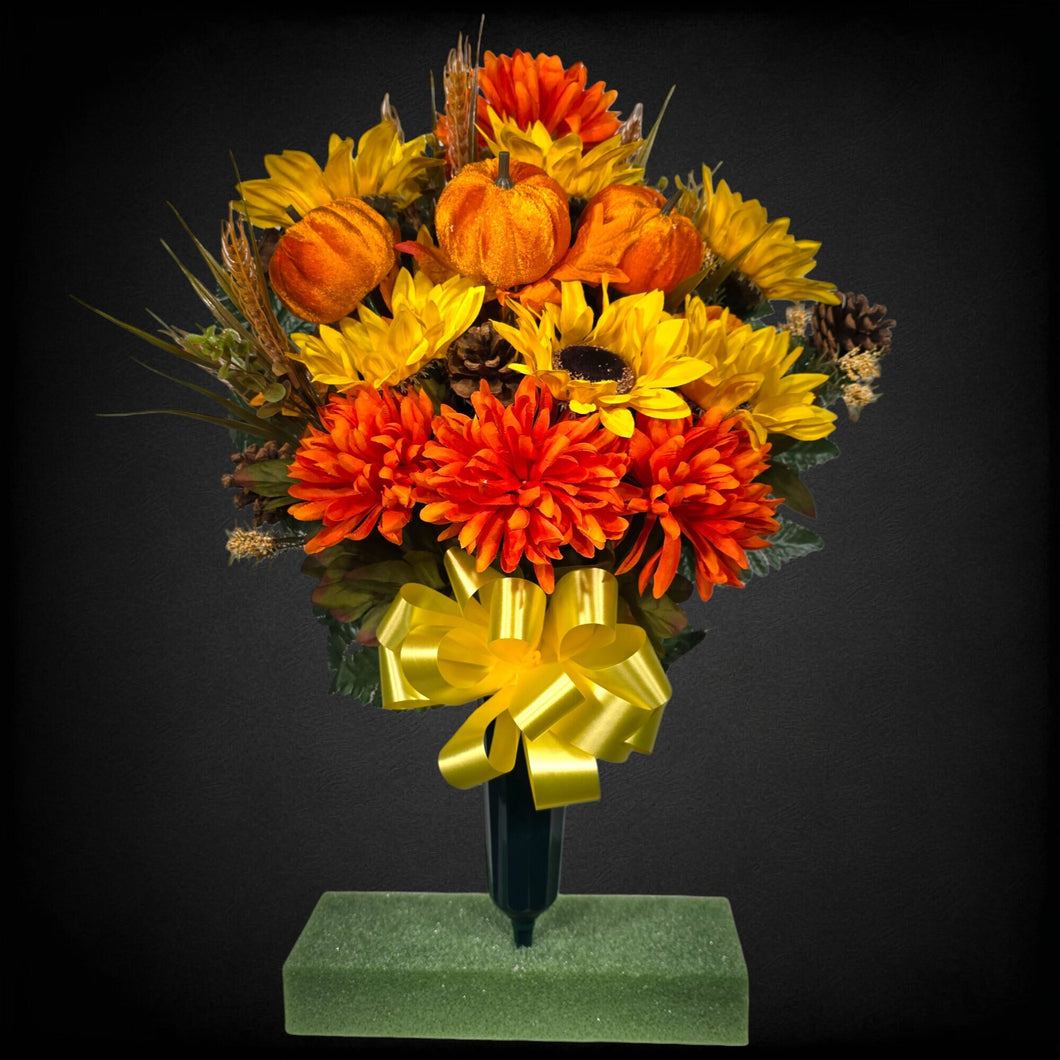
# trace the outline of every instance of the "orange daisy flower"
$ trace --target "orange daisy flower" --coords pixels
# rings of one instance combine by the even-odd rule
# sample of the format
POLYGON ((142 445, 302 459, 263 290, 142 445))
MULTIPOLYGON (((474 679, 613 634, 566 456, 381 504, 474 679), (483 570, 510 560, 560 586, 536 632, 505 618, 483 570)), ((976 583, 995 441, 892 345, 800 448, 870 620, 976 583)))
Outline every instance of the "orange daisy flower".
POLYGON ((746 551, 769 546, 766 538, 780 528, 773 514, 780 500, 768 497, 769 485, 752 481, 767 468, 768 446, 757 448, 737 417, 724 419, 721 411, 713 408, 696 419, 658 420, 638 414, 636 428, 630 442, 630 477, 640 488, 640 495, 629 500, 629 511, 645 513, 644 523, 631 551, 616 571, 617 575, 632 569, 641 558, 653 529, 660 526, 664 541, 645 562, 638 577, 642 595, 651 578, 653 597, 660 598, 672 584, 680 560, 682 536, 691 542, 696 556, 696 585, 701 599, 708 600, 715 584, 741 586, 740 571, 748 567, 746 551))
POLYGON ((629 524, 618 488, 629 462, 625 441, 599 426, 598 416, 561 415, 553 422, 554 400, 547 389, 540 389, 530 376, 522 382, 510 407, 493 398, 485 381, 471 399, 476 414, 471 417, 445 406, 434 422, 435 441, 427 444, 425 452, 435 467, 418 478, 417 499, 426 502, 421 514, 428 523, 447 524, 438 541, 456 537, 467 552, 476 554, 476 568, 483 572, 499 554, 502 570, 511 573, 524 557, 533 567, 540 585, 549 593, 555 588, 552 561, 562 559, 561 548, 568 545, 586 559, 623 534, 629 524))
MULTIPOLYGON (((617 90, 608 91, 602 81, 586 89, 587 69, 579 62, 566 69, 559 57, 540 54, 535 57, 516 49, 511 56, 498 56, 486 51, 483 67, 478 72, 479 89, 486 102, 501 118, 515 121, 520 129, 527 129, 539 120, 555 139, 570 133, 577 134, 588 148, 614 136, 619 127, 618 114, 607 109, 617 99, 617 90)), ((486 107, 480 107, 480 114, 486 114, 486 107)))
POLYGON ((324 528, 305 544, 306 553, 316 553, 345 539, 362 540, 377 528, 384 538, 401 545, 403 530, 413 512, 413 476, 427 466, 422 452, 430 436, 434 407, 424 392, 399 395, 389 389, 362 385, 347 395, 333 395, 320 414, 323 430, 311 426, 287 471, 299 484, 290 489, 290 494, 304 502, 290 507, 289 511, 298 520, 323 522, 324 528))

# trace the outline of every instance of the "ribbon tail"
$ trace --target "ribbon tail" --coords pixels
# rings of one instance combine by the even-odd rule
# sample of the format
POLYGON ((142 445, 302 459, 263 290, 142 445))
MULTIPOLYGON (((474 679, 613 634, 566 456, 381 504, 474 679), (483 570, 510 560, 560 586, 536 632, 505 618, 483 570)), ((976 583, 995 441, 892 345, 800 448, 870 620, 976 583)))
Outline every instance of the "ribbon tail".
POLYGON ((600 797, 599 773, 595 756, 577 749, 547 732, 533 740, 523 739, 531 788, 536 808, 542 810, 571 804, 598 801, 600 797))

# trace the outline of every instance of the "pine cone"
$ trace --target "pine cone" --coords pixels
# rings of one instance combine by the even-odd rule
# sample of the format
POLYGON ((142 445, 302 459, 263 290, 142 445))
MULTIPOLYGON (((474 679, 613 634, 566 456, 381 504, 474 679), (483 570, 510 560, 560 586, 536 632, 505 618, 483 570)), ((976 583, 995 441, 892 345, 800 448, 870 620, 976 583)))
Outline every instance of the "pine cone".
POLYGON ((841 305, 832 306, 819 303, 815 306, 812 319, 813 344, 817 350, 829 360, 834 360, 856 349, 873 352, 881 356, 889 352, 895 319, 886 319, 886 307, 882 305, 871 305, 865 295, 847 292, 841 305))
POLYGON ((290 443, 278 444, 270 439, 261 445, 250 445, 245 451, 231 454, 230 458, 235 466, 235 472, 222 475, 222 486, 240 490, 239 494, 233 498, 233 504, 238 510, 252 504, 253 527, 278 521, 282 515, 282 511, 267 507, 269 497, 259 493, 254 489, 253 476, 240 473, 253 465, 270 461, 286 463, 293 460, 295 449, 290 443))
POLYGON ((471 328, 450 345, 446 357, 450 385, 455 394, 465 399, 478 390, 483 379, 487 381, 494 396, 507 405, 513 400, 522 376, 508 366, 517 354, 515 348, 497 333, 490 321, 471 328))

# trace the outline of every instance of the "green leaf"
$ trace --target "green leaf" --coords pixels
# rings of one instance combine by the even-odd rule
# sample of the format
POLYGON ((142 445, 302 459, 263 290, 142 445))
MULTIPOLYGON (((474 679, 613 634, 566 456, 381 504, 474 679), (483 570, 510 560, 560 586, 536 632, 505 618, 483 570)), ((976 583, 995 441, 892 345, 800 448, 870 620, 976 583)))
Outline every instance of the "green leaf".
POLYGON ((229 430, 239 429, 246 433, 252 434, 258 438, 267 440, 277 438, 275 429, 264 427, 260 430, 255 430, 251 427, 236 421, 194 412, 188 410, 170 409, 149 409, 131 412, 111 413, 97 413, 100 417, 111 418, 147 415, 175 415, 208 423, 223 427, 229 430))
POLYGON ((278 322, 288 336, 294 333, 311 331, 315 325, 305 321, 286 308, 273 293, 271 299, 272 308, 278 322))
POLYGON ((822 538, 812 530, 798 523, 780 518, 780 529, 770 539, 770 547, 748 552, 749 574, 754 576, 763 577, 771 570, 777 570, 790 561, 820 550, 824 545, 822 538))
POLYGON ((349 695, 367 707, 380 701, 379 648, 359 646, 347 652, 341 659, 333 680, 331 692, 349 695))
POLYGON ((681 543, 681 552, 678 567, 678 574, 692 584, 696 582, 696 560, 694 547, 688 539, 682 536, 681 543))
POLYGON ((774 450, 772 460, 774 464, 783 464, 799 473, 825 463, 839 456, 840 451, 834 443, 826 438, 812 441, 799 441, 780 452, 774 450))
POLYGON ((670 89, 665 98, 658 114, 647 136, 636 153, 631 159, 631 163, 647 170, 649 158, 660 128, 664 114, 676 88, 675 84, 670 89))
POLYGON ((208 359, 196 357, 176 344, 119 319, 83 301, 75 296, 70 296, 78 303, 109 322, 125 330, 140 339, 151 344, 164 351, 198 366, 210 369, 211 363, 208 359))
POLYGON ((664 651, 660 661, 664 669, 668 669, 676 660, 700 643, 706 635, 707 630, 695 629, 686 629, 673 636, 662 639, 661 643, 664 651))
POLYGON ((777 463, 759 476, 758 481, 769 483, 773 497, 783 498, 783 502, 794 511, 812 518, 816 517, 816 510, 812 495, 799 476, 797 471, 782 463, 777 463))
POLYGON ((358 645, 354 642, 359 628, 356 624, 339 622, 323 608, 315 607, 316 616, 329 630, 327 649, 327 665, 334 673, 330 693, 349 695, 365 705, 371 705, 380 702, 379 648, 358 645))
MULTIPOLYGON (((178 385, 201 395, 220 406, 233 415, 236 419, 221 419, 188 413, 178 413, 185 415, 255 434, 259 437, 295 443, 299 441, 298 435, 280 425, 265 426, 253 411, 239 403, 225 398, 208 389, 171 375, 145 363, 137 361, 144 368, 178 385)), ((174 411, 172 410, 153 410, 157 411, 174 411)))
POLYGON ((333 621, 330 617, 321 615, 322 621, 326 619, 331 628, 327 646, 327 665, 330 670, 335 671, 339 669, 353 639, 356 633, 348 633, 348 627, 333 621))
POLYGON ((743 319, 743 323, 751 325, 753 330, 757 330, 770 324, 775 312, 774 308, 771 302, 767 300, 761 303, 758 307, 745 317, 743 319))
POLYGON ((289 489, 297 481, 287 476, 289 461, 282 459, 274 459, 254 462, 233 473, 233 480, 242 487, 248 488, 260 496, 268 498, 289 498, 289 489))

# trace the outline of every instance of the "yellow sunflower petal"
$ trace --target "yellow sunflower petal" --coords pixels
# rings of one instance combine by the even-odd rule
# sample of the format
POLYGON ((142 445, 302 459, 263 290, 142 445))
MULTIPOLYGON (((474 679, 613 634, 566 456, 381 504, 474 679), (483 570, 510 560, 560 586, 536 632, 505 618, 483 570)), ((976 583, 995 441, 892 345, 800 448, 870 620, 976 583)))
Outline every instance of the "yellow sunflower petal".
POLYGON ((690 216, 708 248, 725 264, 732 266, 759 288, 766 299, 809 300, 838 305, 841 299, 833 284, 808 278, 807 274, 813 269, 820 243, 796 239, 788 231, 789 220, 783 217, 770 222, 765 208, 756 200, 745 200, 722 179, 715 188, 710 168, 703 166, 703 184, 698 196, 684 195, 676 207, 690 216))

